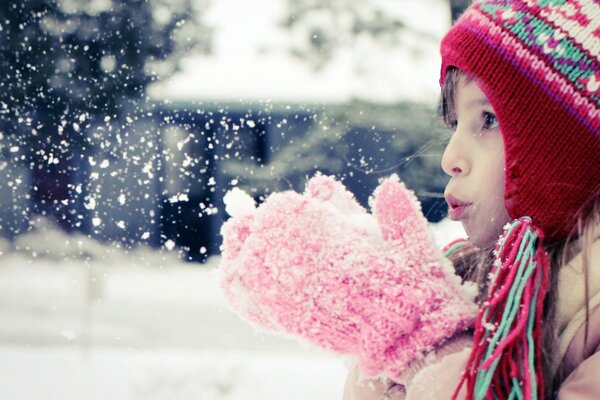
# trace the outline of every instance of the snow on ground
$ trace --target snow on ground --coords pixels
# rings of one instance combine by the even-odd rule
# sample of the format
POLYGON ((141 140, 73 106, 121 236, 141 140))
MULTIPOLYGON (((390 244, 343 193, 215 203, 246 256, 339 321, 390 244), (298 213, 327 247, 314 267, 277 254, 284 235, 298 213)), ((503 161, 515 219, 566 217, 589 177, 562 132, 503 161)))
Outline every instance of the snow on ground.
POLYGON ((304 356, 287 352, 267 353, 245 351, 164 349, 128 349, 98 347, 85 357, 72 347, 36 347, 2 346, 0 350, 0 379, 1 395, 3 399, 35 400, 42 399, 74 399, 99 400, 110 399, 179 400, 205 400, 280 399, 304 400, 311 399, 341 399, 345 370, 336 360, 314 355, 304 356))
MULTIPOLYGON (((257 333, 228 310, 216 283, 215 270, 219 258, 212 258, 204 265, 182 263, 174 253, 145 249, 127 251, 95 242, 83 236, 66 235, 40 219, 33 231, 11 244, 0 240, 0 387, 0 398, 9 400, 132 399, 206 400, 269 399, 341 399, 346 370, 346 361, 289 339, 257 333)), ((462 233, 456 224, 445 222, 435 227, 436 237, 449 239, 462 233)))

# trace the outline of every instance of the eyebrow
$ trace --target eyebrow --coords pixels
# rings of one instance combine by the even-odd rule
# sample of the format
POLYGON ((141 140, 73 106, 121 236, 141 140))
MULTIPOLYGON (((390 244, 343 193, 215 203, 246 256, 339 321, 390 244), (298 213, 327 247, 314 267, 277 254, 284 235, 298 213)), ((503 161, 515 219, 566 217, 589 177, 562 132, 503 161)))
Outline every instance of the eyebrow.
POLYGON ((468 108, 474 108, 478 106, 491 106, 491 104, 488 99, 484 98, 482 99, 475 99, 468 103, 468 108))

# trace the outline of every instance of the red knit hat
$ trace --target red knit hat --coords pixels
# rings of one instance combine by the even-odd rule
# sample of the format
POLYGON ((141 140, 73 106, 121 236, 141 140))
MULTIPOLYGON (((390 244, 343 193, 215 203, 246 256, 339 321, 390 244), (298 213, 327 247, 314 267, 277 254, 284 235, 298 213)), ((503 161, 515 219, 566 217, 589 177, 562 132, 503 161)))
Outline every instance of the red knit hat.
POLYGON ((505 206, 511 218, 530 216, 534 226, 541 228, 547 243, 563 239, 575 229, 576 216, 580 209, 597 194, 600 186, 600 4, 594 1, 536 0, 484 0, 474 2, 446 35, 441 45, 442 63, 440 83, 443 84, 448 67, 455 66, 475 79, 496 112, 505 143, 506 175, 505 206))
POLYGON ((469 399, 522 397, 528 400, 543 399, 546 385, 542 370, 542 321, 550 271, 544 244, 564 239, 576 229, 577 215, 600 191, 600 3, 596 0, 478 0, 471 5, 444 38, 441 45, 442 63, 440 83, 443 85, 449 67, 456 67, 475 80, 489 100, 497 115, 505 146, 505 207, 514 221, 497 244, 486 301, 482 303, 474 330, 473 349, 461 382, 466 385, 469 399))

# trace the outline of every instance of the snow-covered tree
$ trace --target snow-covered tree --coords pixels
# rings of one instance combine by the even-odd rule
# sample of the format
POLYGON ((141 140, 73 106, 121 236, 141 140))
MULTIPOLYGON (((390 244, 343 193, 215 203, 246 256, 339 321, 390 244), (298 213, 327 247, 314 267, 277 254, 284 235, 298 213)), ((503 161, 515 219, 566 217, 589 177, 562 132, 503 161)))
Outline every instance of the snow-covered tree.
POLYGON ((27 188, 17 193, 14 189, 11 198, 22 204, 31 196, 57 214, 70 215, 59 210, 67 206, 61 202, 81 194, 81 185, 69 185, 75 180, 83 181, 80 167, 98 147, 110 142, 111 134, 99 140, 95 137, 104 125, 105 131, 120 120, 127 124, 129 117, 125 113, 143 109, 146 87, 155 80, 166 77, 177 70, 181 55, 191 50, 209 53, 211 46, 211 30, 200 20, 205 1, 179 0, 25 0, 0 2, 0 168, 0 182, 28 181, 27 188))
POLYGON ((0 2, 0 69, 2 76, 0 83, 0 120, 6 140, 15 140, 29 150, 26 144, 35 143, 36 147, 52 142, 56 147, 54 156, 85 150, 85 128, 91 119, 113 118, 120 112, 123 101, 141 99, 147 85, 159 78, 167 76, 177 69, 177 56, 194 48, 206 51, 210 49, 210 32, 199 19, 198 2, 186 0, 25 0, 0 2))

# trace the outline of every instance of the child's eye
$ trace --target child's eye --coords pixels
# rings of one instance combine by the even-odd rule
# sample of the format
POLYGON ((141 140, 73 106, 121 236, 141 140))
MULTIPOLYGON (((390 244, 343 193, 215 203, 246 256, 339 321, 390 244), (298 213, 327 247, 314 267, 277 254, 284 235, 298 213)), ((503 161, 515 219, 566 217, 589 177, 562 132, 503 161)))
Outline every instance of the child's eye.
POLYGON ((496 115, 490 112, 484 111, 483 114, 483 121, 484 119, 483 129, 487 130, 491 130, 499 127, 497 116, 496 115))

